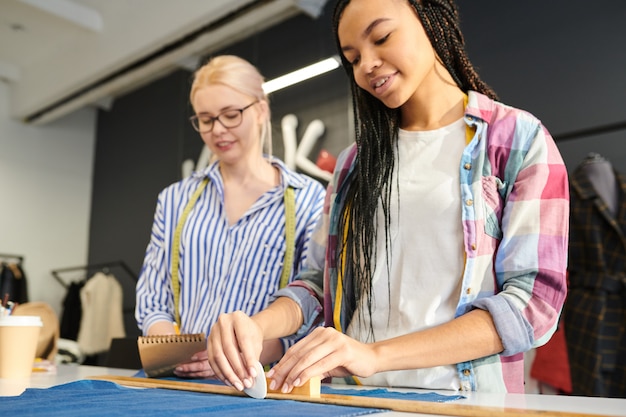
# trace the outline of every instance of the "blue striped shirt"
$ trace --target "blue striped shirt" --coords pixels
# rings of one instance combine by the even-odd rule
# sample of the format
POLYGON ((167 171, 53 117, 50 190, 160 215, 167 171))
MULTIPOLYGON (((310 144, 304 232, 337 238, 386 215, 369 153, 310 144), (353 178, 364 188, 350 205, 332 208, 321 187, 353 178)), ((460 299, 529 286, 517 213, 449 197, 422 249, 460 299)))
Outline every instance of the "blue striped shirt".
POLYGON ((289 170, 281 161, 274 159, 273 164, 281 173, 281 184, 262 195, 235 224, 229 225, 224 206, 224 185, 217 163, 165 188, 159 195, 150 239, 137 286, 135 315, 139 327, 145 334, 150 326, 158 321, 174 321, 174 301, 171 282, 171 250, 174 232, 187 202, 206 176, 209 183, 190 212, 181 233, 179 255, 181 333, 208 333, 220 314, 240 310, 250 315, 258 312, 268 305, 271 295, 278 290, 286 248, 284 191, 288 185, 295 190, 296 222, 294 261, 289 281, 303 268, 312 232, 322 212, 325 194, 322 184, 306 176, 289 170))

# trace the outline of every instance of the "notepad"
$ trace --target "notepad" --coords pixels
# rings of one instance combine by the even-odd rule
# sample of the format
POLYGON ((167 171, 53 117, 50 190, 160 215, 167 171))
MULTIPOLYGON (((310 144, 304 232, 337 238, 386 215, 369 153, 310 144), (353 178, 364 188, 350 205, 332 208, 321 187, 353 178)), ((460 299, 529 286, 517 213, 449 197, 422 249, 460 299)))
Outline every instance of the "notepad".
POLYGON ((173 371, 178 364, 190 362, 192 356, 198 352, 206 350, 206 338, 204 334, 182 334, 178 335, 165 335, 143 336, 138 337, 138 346, 139 354, 143 369, 147 377, 155 377, 174 376, 173 371))

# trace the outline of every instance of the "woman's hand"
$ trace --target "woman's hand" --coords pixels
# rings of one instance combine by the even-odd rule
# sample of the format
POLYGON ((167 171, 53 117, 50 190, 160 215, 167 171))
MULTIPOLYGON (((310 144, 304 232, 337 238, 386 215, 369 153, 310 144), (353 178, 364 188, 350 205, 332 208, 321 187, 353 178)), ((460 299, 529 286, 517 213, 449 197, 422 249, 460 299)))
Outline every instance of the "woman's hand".
POLYGON ((312 377, 318 376, 322 378, 331 377, 340 377, 354 375, 364 377, 370 376, 378 371, 376 367, 377 362, 376 353, 373 345, 361 343, 339 332, 333 328, 319 327, 306 337, 291 347, 277 365, 273 367, 267 375, 271 379, 270 390, 280 389, 284 393, 288 393, 295 387, 301 386, 312 377))
POLYGON ((208 363, 217 378, 241 391, 252 386, 256 373, 255 365, 259 360, 263 347, 263 330, 251 318, 241 311, 228 314, 222 314, 212 328, 207 341, 208 357, 208 363))
POLYGON ((175 375, 182 378, 213 378, 215 375, 208 361, 208 355, 206 349, 193 355, 190 362, 178 365, 174 371, 175 375))
POLYGON ((240 311, 228 314, 222 314, 212 328, 208 338, 208 361, 217 378, 239 390, 251 387, 256 376, 256 362, 270 363, 279 359, 283 352, 279 338, 294 334, 303 325, 302 311, 296 302, 286 297, 279 297, 270 306, 251 317, 240 311))
POLYGON ((290 392, 294 387, 301 386, 312 377, 318 376, 322 378, 351 376, 368 377, 378 372, 408 369, 419 369, 452 364, 483 357, 501 352, 503 347, 489 311, 475 309, 453 320, 431 328, 373 343, 362 343, 330 327, 319 327, 289 349, 280 361, 266 376, 271 379, 270 390, 280 389, 284 393, 290 392))

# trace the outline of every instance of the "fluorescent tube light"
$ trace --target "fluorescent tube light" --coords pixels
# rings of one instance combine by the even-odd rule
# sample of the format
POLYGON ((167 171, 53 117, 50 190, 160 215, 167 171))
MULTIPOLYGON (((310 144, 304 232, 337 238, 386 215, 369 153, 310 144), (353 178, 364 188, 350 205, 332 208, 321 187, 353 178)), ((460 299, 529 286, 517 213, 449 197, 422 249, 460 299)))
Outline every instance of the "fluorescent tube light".
POLYGON ((340 58, 336 55, 292 72, 263 83, 263 88, 266 94, 268 94, 309 79, 333 70, 340 66, 340 58))

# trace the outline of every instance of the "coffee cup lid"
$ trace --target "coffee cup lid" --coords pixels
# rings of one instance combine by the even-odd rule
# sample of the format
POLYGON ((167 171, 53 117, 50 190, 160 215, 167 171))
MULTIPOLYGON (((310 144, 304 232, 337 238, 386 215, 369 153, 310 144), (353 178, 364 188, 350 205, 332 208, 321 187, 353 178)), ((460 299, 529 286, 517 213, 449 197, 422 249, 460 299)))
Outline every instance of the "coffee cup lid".
POLYGON ((0 317, 0 326, 39 326, 39 327, 43 326, 42 319, 38 316, 29 316, 7 315, 9 316, 0 317))

